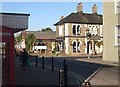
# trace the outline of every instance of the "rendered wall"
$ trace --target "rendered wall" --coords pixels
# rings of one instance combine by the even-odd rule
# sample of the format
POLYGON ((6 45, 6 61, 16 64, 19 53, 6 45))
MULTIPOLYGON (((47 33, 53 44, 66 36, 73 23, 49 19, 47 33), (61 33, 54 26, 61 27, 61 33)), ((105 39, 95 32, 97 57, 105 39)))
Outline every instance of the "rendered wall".
POLYGON ((119 61, 118 56, 118 46, 115 46, 115 26, 118 25, 118 14, 115 14, 114 7, 114 2, 104 2, 103 5, 103 20, 104 18, 103 23, 103 45, 104 43, 103 50, 103 60, 106 61, 111 61, 118 62, 119 61))

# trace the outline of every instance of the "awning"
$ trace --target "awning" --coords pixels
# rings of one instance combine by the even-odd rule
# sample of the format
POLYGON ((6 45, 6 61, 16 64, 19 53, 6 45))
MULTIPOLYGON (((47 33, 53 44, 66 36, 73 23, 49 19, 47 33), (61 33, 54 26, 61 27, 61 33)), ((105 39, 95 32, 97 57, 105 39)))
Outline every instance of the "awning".
POLYGON ((0 19, 2 19, 1 23, 2 22, 1 24, 0 22, 0 26, 4 26, 8 27, 12 29, 13 32, 14 30, 14 33, 28 29, 28 17, 31 15, 29 14, 14 13, 0 13, 0 19))

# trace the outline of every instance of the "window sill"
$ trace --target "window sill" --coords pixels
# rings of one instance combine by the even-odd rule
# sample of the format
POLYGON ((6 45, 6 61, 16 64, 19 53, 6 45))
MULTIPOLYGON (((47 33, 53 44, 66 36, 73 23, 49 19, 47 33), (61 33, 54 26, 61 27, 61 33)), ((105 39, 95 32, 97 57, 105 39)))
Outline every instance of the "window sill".
POLYGON ((120 47, 120 43, 119 45, 114 45, 114 47, 120 47))

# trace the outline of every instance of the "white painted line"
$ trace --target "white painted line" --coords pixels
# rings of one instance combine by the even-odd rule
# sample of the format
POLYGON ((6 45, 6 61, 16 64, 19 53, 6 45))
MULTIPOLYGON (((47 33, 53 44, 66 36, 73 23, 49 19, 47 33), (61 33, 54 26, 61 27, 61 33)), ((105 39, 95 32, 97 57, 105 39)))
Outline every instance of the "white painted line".
POLYGON ((101 66, 99 69, 98 69, 85 80, 85 82, 87 82, 91 80, 102 68, 101 66))

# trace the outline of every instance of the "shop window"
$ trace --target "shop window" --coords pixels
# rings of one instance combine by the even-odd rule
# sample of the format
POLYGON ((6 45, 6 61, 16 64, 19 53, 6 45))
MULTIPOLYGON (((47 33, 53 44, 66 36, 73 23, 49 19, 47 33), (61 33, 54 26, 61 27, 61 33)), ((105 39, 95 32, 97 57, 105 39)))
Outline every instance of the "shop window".
POLYGON ((39 41, 38 46, 41 46, 41 43, 39 41))

